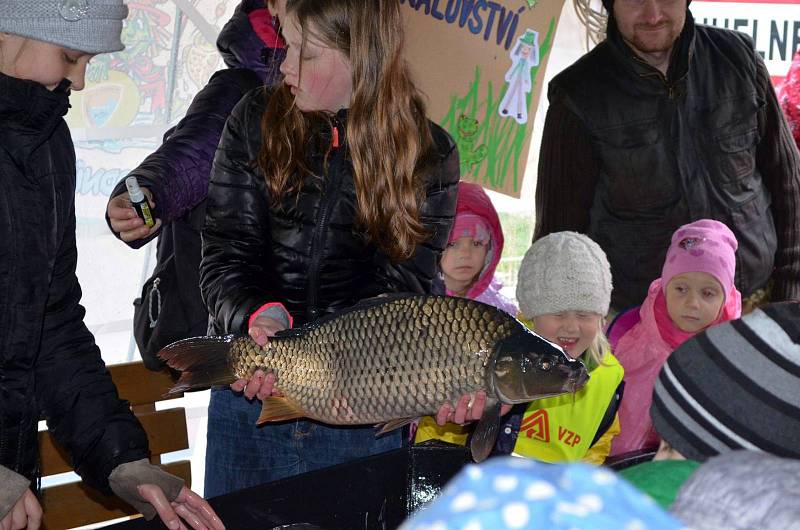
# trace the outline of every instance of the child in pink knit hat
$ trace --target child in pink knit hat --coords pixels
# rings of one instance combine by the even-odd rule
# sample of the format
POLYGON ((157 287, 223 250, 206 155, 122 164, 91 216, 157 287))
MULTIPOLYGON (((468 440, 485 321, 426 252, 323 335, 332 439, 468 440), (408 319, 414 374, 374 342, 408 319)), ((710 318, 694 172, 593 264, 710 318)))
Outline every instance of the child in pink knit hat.
POLYGON ((649 412, 655 380, 663 363, 674 349, 695 334, 713 325, 741 317, 741 296, 734 284, 736 264, 735 252, 738 246, 735 236, 725 224, 714 220, 704 219, 680 227, 672 237, 660 278, 652 283, 640 311, 641 320, 620 338, 614 353, 625 369, 625 386, 624 395, 619 411, 621 432, 612 443, 611 456, 658 446, 659 440, 650 420, 649 412))
POLYGON ((495 277, 495 271, 500 261, 504 243, 502 228, 498 214, 489 197, 480 185, 462 181, 458 184, 458 197, 456 215, 447 246, 442 255, 440 263, 440 270, 446 286, 446 294, 474 299, 494 306, 512 315, 516 315, 517 307, 511 300, 501 294, 502 283, 495 277))

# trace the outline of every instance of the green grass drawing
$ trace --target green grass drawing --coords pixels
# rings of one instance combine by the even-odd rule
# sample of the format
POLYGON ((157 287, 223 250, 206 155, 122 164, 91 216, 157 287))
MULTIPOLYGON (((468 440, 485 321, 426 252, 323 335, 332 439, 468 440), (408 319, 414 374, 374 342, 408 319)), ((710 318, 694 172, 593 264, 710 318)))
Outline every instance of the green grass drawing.
MULTIPOLYGON (((492 81, 486 82, 484 101, 477 100, 481 85, 481 67, 475 67, 475 75, 469 90, 464 97, 452 96, 448 112, 441 124, 457 141, 460 150, 485 144, 489 149, 486 157, 471 168, 462 165, 462 176, 469 175, 471 180, 493 189, 506 189, 506 177, 513 175, 512 191, 518 195, 520 188, 520 164, 525 164, 527 160, 527 152, 523 152, 527 127, 533 124, 533 115, 530 111, 532 95, 536 87, 536 79, 539 69, 539 64, 531 69, 531 91, 527 96, 527 103, 529 111, 529 121, 523 125, 510 118, 499 116, 497 108, 507 89, 507 84, 503 80, 501 92, 494 98, 495 87, 492 81), (459 141, 457 125, 460 115, 465 115, 478 120, 480 124, 474 140, 465 145, 459 141)), ((539 49, 541 65, 551 48, 557 20, 552 18, 539 49)))

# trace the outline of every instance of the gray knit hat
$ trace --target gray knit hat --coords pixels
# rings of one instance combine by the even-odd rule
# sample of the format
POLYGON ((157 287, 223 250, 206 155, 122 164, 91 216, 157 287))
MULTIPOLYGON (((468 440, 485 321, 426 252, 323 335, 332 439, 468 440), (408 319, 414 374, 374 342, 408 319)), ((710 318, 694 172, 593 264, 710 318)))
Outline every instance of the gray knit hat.
POLYGON ((525 255, 520 266, 516 294, 522 315, 527 318, 569 310, 594 312, 605 316, 609 310, 612 281, 609 262, 601 247, 587 236, 579 233, 564 231, 550 234, 534 242, 525 255))
POLYGON ((674 515, 693 528, 705 530, 800 530, 800 461, 751 451, 733 451, 712 458, 697 469, 682 486, 670 511, 674 515))
POLYGON ((800 459, 800 303, 783 303, 767 306, 739 319, 721 324, 696 335, 677 348, 663 365, 655 385, 650 413, 656 430, 669 444, 686 457, 702 461, 714 455, 738 449, 767 452, 779 456, 800 459))
POLYGON ((120 39, 123 20, 127 17, 128 9, 121 0, 0 0, 0 31, 54 44, 66 48, 92 54, 120 51, 125 48, 120 39))

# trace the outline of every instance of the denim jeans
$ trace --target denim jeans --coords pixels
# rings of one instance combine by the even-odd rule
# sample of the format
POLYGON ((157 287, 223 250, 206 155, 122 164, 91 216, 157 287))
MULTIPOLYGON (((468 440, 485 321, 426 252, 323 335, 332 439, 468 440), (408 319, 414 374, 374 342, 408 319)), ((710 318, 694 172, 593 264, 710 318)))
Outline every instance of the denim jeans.
POLYGON ((326 425, 311 421, 297 420, 255 426, 261 410, 261 402, 257 400, 249 401, 241 395, 221 387, 212 389, 208 413, 207 443, 204 496, 208 498, 241 489, 399 448, 403 442, 402 428, 376 438, 376 429, 372 426, 343 427, 326 425))

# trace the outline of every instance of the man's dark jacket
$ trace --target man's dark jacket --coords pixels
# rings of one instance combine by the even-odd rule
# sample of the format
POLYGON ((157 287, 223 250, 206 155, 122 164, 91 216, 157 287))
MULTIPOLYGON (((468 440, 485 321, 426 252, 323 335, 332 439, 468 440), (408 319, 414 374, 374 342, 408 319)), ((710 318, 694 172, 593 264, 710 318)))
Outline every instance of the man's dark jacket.
POLYGON ((74 201, 76 181, 74 147, 63 117, 69 106, 65 83, 53 92, 36 83, 0 76, 0 464, 32 480, 38 475, 37 422, 43 414, 54 437, 69 453, 73 466, 86 482, 108 492, 108 476, 117 465, 145 458, 148 454, 147 437, 126 402, 120 400, 93 338, 83 322, 84 310, 80 304, 81 292, 75 272, 77 260, 74 201))
POLYGON ((741 33, 696 25, 687 10, 687 23, 673 50, 667 77, 634 55, 610 20, 608 39, 552 80, 548 90, 551 106, 545 130, 537 194, 537 238, 557 230, 576 230, 587 233, 603 247, 611 263, 614 285, 612 303, 617 309, 641 303, 652 280, 659 277, 671 235, 680 225, 705 217, 719 220, 730 226, 738 240, 736 285, 745 296, 765 286, 772 275, 776 280, 776 299, 800 295, 800 256, 797 202, 800 197, 797 152, 778 108, 765 67, 749 39, 741 33))

